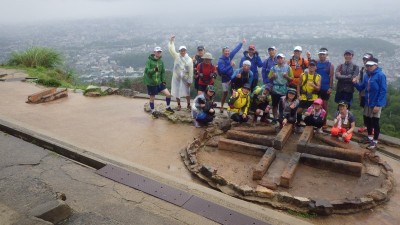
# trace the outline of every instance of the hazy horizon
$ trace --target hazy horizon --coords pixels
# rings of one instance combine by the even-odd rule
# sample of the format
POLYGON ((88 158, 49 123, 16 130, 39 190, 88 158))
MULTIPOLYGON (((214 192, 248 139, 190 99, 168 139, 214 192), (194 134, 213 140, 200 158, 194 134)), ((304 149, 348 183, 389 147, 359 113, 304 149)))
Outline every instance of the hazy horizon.
POLYGON ((400 2, 393 0, 384 0, 380 1, 364 0, 365 1, 357 0, 351 1, 339 0, 331 1, 303 0, 292 3, 287 1, 275 4, 261 0, 252 0, 244 2, 233 2, 225 0, 216 1, 206 0, 202 0, 195 4, 189 3, 183 0, 171 0, 167 1, 157 0, 138 1, 120 0, 41 0, 34 1, 27 0, 0 0, 3 9, 0 15, 0 25, 36 24, 88 19, 126 18, 133 17, 144 18, 150 20, 165 20, 172 21, 178 24, 189 24, 198 21, 222 18, 227 19, 258 19, 264 17, 274 17, 278 19, 288 17, 297 16, 301 19, 318 20, 320 16, 327 17, 333 17, 364 16, 391 15, 395 16, 400 6, 400 2))

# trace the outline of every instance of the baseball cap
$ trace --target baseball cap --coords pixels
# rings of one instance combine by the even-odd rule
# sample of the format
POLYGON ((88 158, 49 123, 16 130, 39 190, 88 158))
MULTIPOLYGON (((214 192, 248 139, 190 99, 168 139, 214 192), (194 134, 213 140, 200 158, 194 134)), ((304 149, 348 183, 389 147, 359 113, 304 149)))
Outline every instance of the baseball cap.
POLYGON ((328 49, 326 48, 320 48, 318 54, 328 54, 328 49))
POLYGON ((343 100, 338 103, 339 106, 342 105, 346 107, 347 108, 348 107, 348 103, 345 101, 343 100))
POLYGON ((185 49, 187 49, 186 46, 180 46, 179 49, 179 51, 183 49, 187 50, 185 49))
POLYGON ((251 62, 249 60, 245 60, 243 63, 243 65, 247 65, 251 66, 251 62))
POLYGON ((297 93, 297 91, 295 89, 291 88, 290 87, 287 91, 287 93, 290 93, 296 95, 297 93))
POLYGON ((294 51, 302 51, 302 47, 300 46, 295 46, 294 51))
POLYGON ((309 65, 315 65, 316 66, 317 65, 317 61, 312 59, 312 60, 309 61, 309 65))
POLYGON ((367 59, 373 58, 373 55, 370 53, 366 53, 363 55, 363 59, 369 60, 367 59))
POLYGON ((248 49, 251 50, 249 49, 254 50, 255 50, 255 45, 249 45, 248 49))
POLYGON ((158 46, 154 48, 154 52, 162 52, 162 48, 158 46))
POLYGON ((242 88, 244 88, 250 90, 251 88, 249 83, 245 83, 242 88))
POLYGON ((277 56, 277 58, 280 57, 281 58, 285 58, 285 55, 283 53, 279 53, 277 56))
POLYGON ((275 46, 271 46, 267 49, 270 50, 271 49, 276 50, 276 47, 275 46))
POLYGON ((315 100, 314 100, 313 104, 315 104, 322 105, 323 101, 322 99, 318 98, 315 100))
POLYGON ((204 50, 204 46, 201 45, 197 47, 197 50, 204 50))
POLYGON ((345 50, 344 55, 347 54, 349 54, 354 55, 354 51, 352 50, 345 50))
POLYGON ((370 60, 369 58, 366 64, 367 65, 378 65, 378 59, 374 58, 370 58, 370 60))

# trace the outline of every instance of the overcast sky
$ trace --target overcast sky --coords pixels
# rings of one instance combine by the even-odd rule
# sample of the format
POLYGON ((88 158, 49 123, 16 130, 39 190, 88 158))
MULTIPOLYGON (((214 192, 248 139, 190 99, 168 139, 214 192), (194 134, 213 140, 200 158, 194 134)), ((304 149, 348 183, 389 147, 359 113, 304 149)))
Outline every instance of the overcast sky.
POLYGON ((222 0, 200 0, 196 1, 180 0, 0 0, 1 9, 0 14, 0 24, 7 25, 11 25, 17 23, 27 23, 50 22, 62 20, 121 17, 146 15, 161 18, 169 18, 175 16, 183 18, 182 20, 187 20, 191 18, 198 18, 202 16, 218 16, 241 17, 254 15, 257 16, 267 15, 271 16, 288 15, 297 15, 303 17, 308 17, 313 14, 330 16, 335 15, 344 16, 353 14, 364 15, 372 14, 377 15, 382 14, 386 14, 400 11, 400 0, 394 0, 294 0, 273 1, 261 0, 248 0, 244 1, 222 0))

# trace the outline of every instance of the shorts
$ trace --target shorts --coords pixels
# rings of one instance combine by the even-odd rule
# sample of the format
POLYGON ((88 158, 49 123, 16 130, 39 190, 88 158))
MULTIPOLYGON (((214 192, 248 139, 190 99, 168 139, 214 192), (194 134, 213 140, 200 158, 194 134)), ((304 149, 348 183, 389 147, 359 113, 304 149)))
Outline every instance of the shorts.
POLYGON ((160 92, 166 89, 166 85, 162 83, 160 84, 155 86, 151 86, 147 85, 148 95, 152 96, 156 95, 160 92))
POLYGON ((265 110, 268 104, 267 102, 262 102, 264 103, 257 104, 253 104, 250 108, 250 110, 254 112, 258 109, 262 110, 263 111, 265 110))
POLYGON ((273 107, 277 107, 279 103, 281 97, 285 95, 282 95, 273 93, 271 94, 272 98, 272 105, 273 107))
POLYGON ((207 87, 207 85, 198 84, 198 86, 197 90, 200 91, 205 92, 207 87))
POLYGON ((223 92, 228 92, 230 87, 230 82, 225 82, 223 83, 222 84, 222 88, 223 92))
POLYGON ((343 92, 336 92, 335 98, 335 102, 338 103, 341 101, 345 101, 348 102, 349 106, 348 108, 350 108, 353 98, 353 93, 345 92, 341 91, 343 92))
POLYGON ((371 107, 365 106, 364 109, 363 115, 370 118, 380 118, 382 108, 380 107, 379 106, 379 111, 377 113, 373 113, 373 108, 375 107, 371 107))
POLYGON ((307 109, 313 104, 313 101, 301 100, 299 104, 298 108, 307 109))
POLYGON ((322 100, 327 101, 329 100, 330 96, 331 95, 326 92, 329 90, 320 90, 318 93, 318 95, 322 100))

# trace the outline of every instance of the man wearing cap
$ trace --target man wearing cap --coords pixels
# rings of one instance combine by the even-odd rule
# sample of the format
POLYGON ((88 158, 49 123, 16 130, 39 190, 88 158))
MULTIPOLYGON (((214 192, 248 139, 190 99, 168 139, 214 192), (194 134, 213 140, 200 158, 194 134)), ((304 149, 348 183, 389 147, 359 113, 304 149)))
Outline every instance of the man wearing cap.
POLYGON ((335 76, 338 81, 337 82, 336 93, 335 98, 335 102, 338 103, 342 101, 346 101, 348 104, 348 109, 350 109, 353 98, 354 89, 352 81, 354 77, 358 76, 359 72, 359 67, 351 62, 354 55, 354 52, 351 50, 346 50, 344 53, 345 62, 337 67, 335 72, 335 76))
POLYGON ((203 62, 199 64, 198 65, 196 69, 197 73, 196 76, 198 76, 198 95, 203 93, 208 85, 214 85, 214 80, 216 77, 216 68, 212 63, 212 58, 213 60, 212 54, 208 52, 204 54, 202 58, 203 62))
MULTIPOLYGON (((361 83, 363 81, 364 75, 367 76, 366 73, 367 72, 365 64, 369 61, 368 60, 373 58, 373 55, 370 53, 365 53, 362 60, 363 60, 363 66, 360 70, 360 73, 358 77, 358 81, 361 83)), ((359 92, 360 106, 362 108, 364 108, 365 104, 365 90, 363 90, 359 92)), ((363 124, 364 126, 359 128, 357 132, 362 133, 366 131, 367 129, 367 118, 364 114, 363 119, 363 124)))
POLYGON ((233 61, 232 60, 236 54, 242 47, 245 42, 246 44, 246 39, 243 39, 241 43, 239 43, 231 52, 229 48, 229 47, 226 46, 222 48, 222 56, 219 58, 218 63, 218 74, 221 76, 222 80, 222 87, 223 93, 221 101, 220 112, 221 113, 223 113, 224 107, 223 108, 226 99, 228 95, 228 92, 232 74, 233 74, 233 67, 235 66, 235 62, 233 61))
POLYGON ((255 48, 255 45, 249 45, 248 50, 243 52, 243 56, 244 55, 241 59, 239 66, 240 67, 244 66, 243 65, 243 62, 247 60, 251 62, 251 65, 250 70, 252 71, 253 75, 253 79, 251 85, 251 90, 254 90, 254 87, 258 85, 259 76, 258 69, 258 68, 262 67, 262 61, 258 53, 255 48))
MULTIPOLYGON (((318 94, 319 96, 323 101, 322 107, 327 113, 328 109, 328 104, 330 96, 333 90, 334 65, 327 59, 328 55, 328 49, 326 48, 320 48, 319 52, 318 53, 319 60, 317 62, 317 66, 316 73, 318 73, 321 77, 321 86, 318 94)), ((325 119, 323 128, 325 129, 327 128, 326 121, 326 116, 325 119)))
POLYGON ((292 88, 296 89, 300 81, 300 77, 304 70, 308 68, 308 60, 302 57, 301 58, 302 48, 301 46, 297 46, 294 48, 294 52, 292 57, 288 62, 288 63, 291 68, 292 69, 294 78, 291 81, 289 85, 292 88))
POLYGON ((253 122, 257 122, 258 116, 262 115, 260 121, 261 122, 267 122, 269 117, 270 109, 270 103, 272 102, 271 91, 271 86, 267 84, 268 85, 263 85, 260 87, 257 86, 255 90, 252 93, 250 111, 254 112, 254 115, 253 122))
POLYGON ((268 84, 269 82, 268 76, 271 69, 271 68, 277 64, 276 50, 276 46, 272 46, 268 48, 268 52, 269 56, 266 60, 264 60, 261 72, 262 72, 262 76, 263 82, 264 84, 268 84))
POLYGON ((205 126, 214 119, 215 112, 214 107, 216 106, 213 99, 215 95, 215 89, 213 85, 207 85, 207 86, 204 93, 200 94, 194 99, 193 103, 192 112, 192 116, 195 120, 194 121, 194 126, 197 127, 205 126))
POLYGON ((318 93, 320 89, 321 83, 321 77, 320 75, 316 73, 316 67, 317 63, 314 59, 309 62, 309 67, 308 71, 306 70, 300 77, 300 81, 297 87, 297 91, 300 95, 299 99, 300 103, 297 112, 297 124, 303 126, 307 125, 303 122, 302 116, 303 110, 309 108, 318 97, 318 93))
POLYGON ((174 113, 170 106, 171 97, 170 93, 166 87, 165 73, 165 69, 164 64, 161 58, 162 51, 161 47, 154 47, 154 53, 149 56, 145 66, 144 75, 144 82, 147 87, 148 93, 150 97, 150 106, 152 113, 153 118, 158 118, 158 113, 155 109, 154 104, 155 96, 161 91, 166 97, 166 106, 167 104, 166 113, 174 113))
POLYGON ((322 127, 324 124, 325 119, 326 115, 326 112, 322 107, 323 100, 319 98, 315 100, 314 100, 313 104, 308 108, 304 115, 306 115, 305 116, 304 120, 307 126, 312 126, 317 128, 317 132, 319 133, 323 133, 322 128, 322 127))
POLYGON ((376 149, 380 132, 380 127, 379 120, 382 108, 386 105, 386 99, 387 89, 386 76, 383 72, 378 66, 378 60, 375 58, 370 58, 365 65, 367 71, 366 75, 361 83, 357 83, 357 79, 353 79, 354 86, 360 91, 365 90, 365 102, 364 111, 363 115, 366 116, 366 121, 368 136, 370 142, 367 148, 373 151, 376 149))
POLYGON ((243 87, 238 89, 237 91, 233 91, 232 95, 228 101, 228 115, 233 121, 241 123, 243 122, 247 122, 249 118, 248 116, 248 112, 250 105, 250 88, 251 88, 249 83, 245 83, 243 87))
POLYGON ((203 61, 202 57, 204 56, 205 50, 204 46, 201 45, 197 47, 197 54, 193 56, 192 61, 193 59, 194 73, 194 86, 197 91, 199 89, 198 84, 199 77, 198 76, 197 66, 203 61))
POLYGON ((340 134, 342 138, 345 143, 349 143, 352 137, 353 132, 355 128, 355 118, 353 114, 348 108, 348 102, 347 102, 343 100, 338 103, 338 111, 335 113, 334 118, 333 125, 331 129, 331 135, 335 137, 339 136, 340 134))
POLYGON ((231 78, 231 86, 232 90, 236 90, 243 87, 246 83, 250 85, 251 88, 252 86, 254 75, 250 68, 251 68, 252 63, 248 60, 244 60, 242 68, 237 69, 232 75, 231 78))
POLYGON ((174 41, 175 39, 175 35, 172 35, 168 44, 170 54, 174 60, 174 64, 172 80, 171 85, 171 93, 176 99, 178 105, 177 110, 181 110, 180 97, 186 97, 187 105, 187 109, 191 111, 190 100, 190 87, 193 80, 193 62, 186 52, 186 46, 179 46, 179 54, 175 49, 174 41))
POLYGON ((293 73, 291 67, 287 64, 285 62, 285 55, 281 53, 277 55, 277 65, 273 66, 270 71, 268 77, 272 85, 272 99, 273 115, 275 120, 278 119, 278 105, 281 97, 286 95, 288 87, 288 85, 293 79, 293 73))

